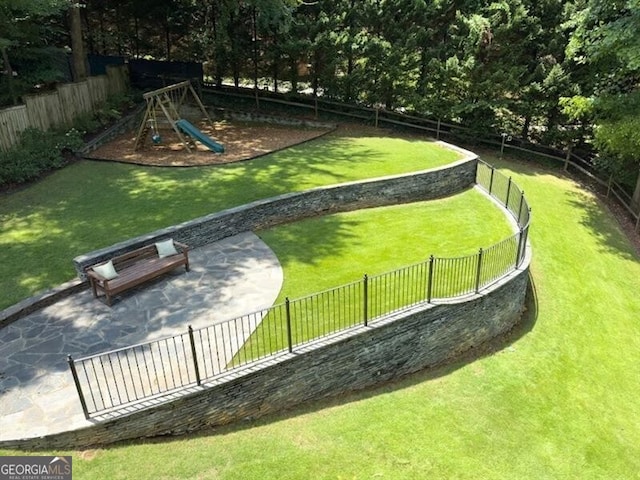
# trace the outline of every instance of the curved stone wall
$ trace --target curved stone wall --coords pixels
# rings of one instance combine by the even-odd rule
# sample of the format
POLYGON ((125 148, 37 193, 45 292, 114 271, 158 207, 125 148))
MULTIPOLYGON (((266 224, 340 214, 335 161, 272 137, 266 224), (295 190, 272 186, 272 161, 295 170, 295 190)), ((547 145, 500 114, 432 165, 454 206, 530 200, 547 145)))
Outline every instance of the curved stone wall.
POLYGON ((347 183, 277 196, 222 211, 125 241, 106 248, 88 253, 74 258, 74 264, 79 277, 84 279, 84 271, 86 267, 158 240, 171 237, 189 245, 193 248, 247 231, 254 231, 314 216, 372 207, 413 202, 451 196, 475 185, 478 158, 467 151, 467 158, 443 167, 419 172, 347 183))
MULTIPOLYGON (((102 419, 93 426, 40 438, 2 442, 0 446, 32 449, 77 448, 149 436, 180 434, 206 427, 213 427, 241 421, 288 409, 297 404, 371 387, 445 362, 474 346, 484 343, 510 330, 521 318, 529 282, 530 249, 527 245, 525 259, 517 270, 476 294, 435 303, 426 303, 397 314, 323 338, 296 349, 295 354, 284 352, 198 387, 189 388, 164 400, 156 399, 129 409, 120 416, 102 419)), ((203 217, 73 259, 79 272, 87 265, 160 238, 173 237, 194 247, 248 230, 255 230, 311 216, 368 207, 431 199, 455 194, 475 184, 477 158, 473 157, 439 169, 323 188, 271 198, 203 217)))

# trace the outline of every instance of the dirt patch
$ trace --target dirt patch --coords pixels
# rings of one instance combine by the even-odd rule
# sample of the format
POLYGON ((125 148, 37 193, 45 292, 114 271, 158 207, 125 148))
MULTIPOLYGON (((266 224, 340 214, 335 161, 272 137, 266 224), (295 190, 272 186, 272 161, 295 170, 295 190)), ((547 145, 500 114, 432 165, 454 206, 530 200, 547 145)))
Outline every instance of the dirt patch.
POLYGON ((223 121, 214 123, 213 127, 204 122, 196 126, 205 134, 224 146, 225 152, 221 154, 216 154, 197 141, 189 153, 173 129, 160 129, 162 141, 159 145, 153 145, 149 137, 144 148, 137 151, 134 150, 137 131, 129 131, 92 152, 88 157, 99 159, 154 166, 198 166, 231 163, 256 157, 316 138, 328 133, 330 129, 296 127, 223 121))

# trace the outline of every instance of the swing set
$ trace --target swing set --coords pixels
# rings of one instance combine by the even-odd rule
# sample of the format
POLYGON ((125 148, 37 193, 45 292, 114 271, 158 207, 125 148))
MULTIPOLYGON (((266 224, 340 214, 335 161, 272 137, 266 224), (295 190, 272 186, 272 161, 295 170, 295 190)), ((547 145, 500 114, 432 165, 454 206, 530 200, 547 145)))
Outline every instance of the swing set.
POLYGON ((134 148, 138 150, 144 147, 150 137, 152 144, 160 144, 162 140, 159 125, 168 123, 188 152, 195 148, 195 140, 199 141, 216 153, 224 153, 224 147, 203 133, 192 124, 181 117, 181 108, 189 98, 196 104, 209 125, 213 128, 213 122, 189 80, 182 82, 143 94, 146 104, 146 110, 139 127, 134 148))

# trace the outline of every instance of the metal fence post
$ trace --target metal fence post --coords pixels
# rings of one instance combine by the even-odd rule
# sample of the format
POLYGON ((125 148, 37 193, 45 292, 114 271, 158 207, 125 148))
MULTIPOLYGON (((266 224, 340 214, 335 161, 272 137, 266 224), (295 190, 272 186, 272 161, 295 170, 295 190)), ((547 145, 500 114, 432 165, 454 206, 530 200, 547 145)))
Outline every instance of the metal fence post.
POLYGON ((608 181, 607 189, 607 193, 606 197, 609 199, 612 186, 613 178, 613 174, 611 174, 608 181))
POLYGON ((74 361, 71 355, 67 355, 67 359, 72 375, 79 397, 81 405, 85 418, 88 419, 90 418, 88 410, 76 370, 74 361))
POLYGON ((362 313, 363 321, 365 328, 369 323, 369 276, 365 273, 362 279, 362 313))
POLYGON ((481 270, 483 254, 483 249, 481 248, 479 249, 478 258, 476 276, 476 283, 475 294, 479 293, 480 287, 481 270))
POLYGON ((432 287, 433 283, 434 265, 434 260, 435 260, 433 255, 430 255, 429 260, 428 272, 427 287, 427 302, 430 303, 432 298, 432 287))
POLYGON ((379 122, 379 109, 380 108, 376 107, 375 112, 375 128, 378 128, 379 122))
POLYGON ((491 172, 489 186, 489 193, 492 194, 492 189, 493 185, 494 175, 495 170, 491 165, 491 172))
POLYGON ((290 301, 289 297, 286 297, 285 300, 286 322, 287 332, 288 350, 291 354, 293 350, 292 345, 292 339, 291 318, 290 305, 290 301))
POLYGON ((193 360, 197 385, 200 386, 201 384, 201 379, 199 370, 199 366, 197 360, 197 356, 195 343, 192 325, 188 325, 188 332, 190 341, 191 349, 193 360))
POLYGON ((439 140, 440 140, 440 134, 441 120, 439 117, 437 121, 437 126, 436 139, 439 140))
POLYGON ((363 308, 364 326, 368 326, 368 275, 364 273, 363 282, 363 308))
POLYGON ((517 220, 518 226, 520 226, 521 219, 522 207, 524 203, 524 193, 522 190, 521 195, 520 204, 519 204, 517 220))
POLYGON ((520 228, 519 235, 518 244, 516 254, 515 265, 516 269, 519 266, 520 262, 520 258, 522 253, 523 243, 523 228, 520 228))
POLYGON ((508 210, 508 205, 509 201, 511 186, 512 182, 512 178, 510 177, 509 176, 508 182, 506 195, 505 202, 505 206, 508 210))

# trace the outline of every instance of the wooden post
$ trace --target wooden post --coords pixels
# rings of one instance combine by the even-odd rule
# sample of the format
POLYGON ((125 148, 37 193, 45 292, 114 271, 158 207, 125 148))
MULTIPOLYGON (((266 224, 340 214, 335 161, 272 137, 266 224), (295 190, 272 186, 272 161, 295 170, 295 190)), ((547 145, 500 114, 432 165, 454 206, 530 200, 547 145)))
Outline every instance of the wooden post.
POLYGON ((568 168, 571 156, 571 145, 570 145, 567 151, 567 152, 564 165, 564 171, 567 172, 568 172, 568 168))

